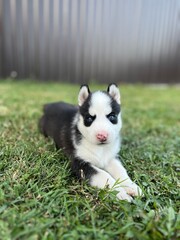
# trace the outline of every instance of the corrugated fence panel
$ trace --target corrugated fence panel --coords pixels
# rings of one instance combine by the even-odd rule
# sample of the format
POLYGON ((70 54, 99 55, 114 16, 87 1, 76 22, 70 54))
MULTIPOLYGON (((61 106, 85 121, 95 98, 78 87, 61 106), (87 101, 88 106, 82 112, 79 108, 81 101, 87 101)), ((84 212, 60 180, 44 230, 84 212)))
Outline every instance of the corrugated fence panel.
POLYGON ((180 34, 179 23, 180 1, 176 0, 96 0, 0 0, 0 77, 35 78, 44 81, 52 80, 67 81, 75 83, 87 82, 93 80, 101 82, 180 82, 180 48, 179 44, 180 34))

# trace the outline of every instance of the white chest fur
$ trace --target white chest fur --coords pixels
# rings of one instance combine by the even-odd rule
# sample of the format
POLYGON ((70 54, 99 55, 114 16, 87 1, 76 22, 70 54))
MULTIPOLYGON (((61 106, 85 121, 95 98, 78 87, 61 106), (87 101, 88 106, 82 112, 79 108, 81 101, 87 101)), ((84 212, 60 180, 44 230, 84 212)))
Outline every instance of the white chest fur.
POLYGON ((85 139, 82 140, 81 144, 76 146, 76 156, 88 162, 89 162, 99 168, 104 169, 111 160, 116 157, 119 151, 120 147, 120 138, 118 137, 114 142, 107 144, 99 145, 95 145, 89 142, 85 139))

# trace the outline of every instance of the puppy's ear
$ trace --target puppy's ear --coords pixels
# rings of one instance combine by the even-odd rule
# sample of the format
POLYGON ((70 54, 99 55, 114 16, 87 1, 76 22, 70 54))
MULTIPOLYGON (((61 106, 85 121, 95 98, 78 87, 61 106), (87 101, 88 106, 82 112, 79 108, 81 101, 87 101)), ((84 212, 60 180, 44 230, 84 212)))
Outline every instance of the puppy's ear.
POLYGON ((90 91, 88 85, 82 85, 79 92, 78 99, 78 105, 81 106, 82 106, 85 101, 88 97, 90 93, 90 91))
POLYGON ((107 91, 112 98, 119 104, 121 103, 120 100, 120 92, 116 84, 110 84, 108 87, 107 91))

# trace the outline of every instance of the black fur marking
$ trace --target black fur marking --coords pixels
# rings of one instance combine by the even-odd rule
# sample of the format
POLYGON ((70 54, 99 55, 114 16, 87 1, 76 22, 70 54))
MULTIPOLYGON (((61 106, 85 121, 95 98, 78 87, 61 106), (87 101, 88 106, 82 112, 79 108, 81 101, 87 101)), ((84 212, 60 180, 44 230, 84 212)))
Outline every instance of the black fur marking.
POLYGON ((112 112, 116 114, 117 115, 120 113, 121 109, 120 104, 118 104, 110 95, 111 99, 111 104, 112 112))
POLYGON ((89 162, 86 162, 81 159, 77 157, 77 158, 72 159, 72 163, 71 168, 73 173, 80 179, 82 179, 82 178, 90 181, 91 177, 97 173, 97 172, 89 162))
POLYGON ((57 148, 58 149, 63 149, 66 154, 72 155, 74 151, 74 148, 71 137, 72 135, 72 122, 75 116, 78 111, 78 108, 70 104, 69 104, 62 102, 56 102, 58 103, 53 103, 45 105, 44 108, 44 114, 40 120, 39 124, 40 130, 46 137, 51 137, 54 141, 57 148))
MULTIPOLYGON (((102 92, 107 95, 111 100, 111 104, 112 112, 110 114, 112 113, 116 115, 116 116, 120 113, 121 109, 120 103, 119 105, 115 99, 114 101, 114 99, 108 92, 104 91, 102 92)), ((111 84, 108 86, 115 85, 116 87, 116 84, 111 84)))
POLYGON ((96 117, 97 116, 92 116, 89 114, 87 114, 84 118, 84 125, 87 127, 91 126, 91 125, 95 119, 96 117))
POLYGON ((88 114, 89 114, 89 109, 92 95, 91 92, 85 101, 79 109, 79 111, 82 116, 84 116, 88 114))
POLYGON ((82 116, 84 121, 84 125, 87 127, 91 126, 91 125, 95 119, 96 117, 97 116, 92 116, 89 114, 89 110, 91 101, 92 93, 90 93, 88 97, 83 104, 79 109, 79 111, 82 116))
POLYGON ((82 137, 82 135, 77 127, 77 125, 73 127, 74 131, 74 133, 75 141, 77 145, 80 144, 82 137))

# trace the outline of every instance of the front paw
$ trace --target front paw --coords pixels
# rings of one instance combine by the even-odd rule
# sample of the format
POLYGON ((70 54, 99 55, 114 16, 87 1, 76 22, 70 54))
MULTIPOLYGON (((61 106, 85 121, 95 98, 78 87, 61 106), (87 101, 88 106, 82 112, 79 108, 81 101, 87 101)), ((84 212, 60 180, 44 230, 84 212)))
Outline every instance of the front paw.
POLYGON ((123 185, 124 190, 125 188, 126 193, 130 195, 131 196, 142 196, 142 191, 140 187, 135 183, 131 181, 127 181, 127 182, 125 181, 123 185))
POLYGON ((120 188, 122 189, 118 189, 120 190, 118 194, 116 195, 118 199, 123 200, 130 202, 132 202, 133 198, 129 195, 127 193, 124 188, 120 188))

